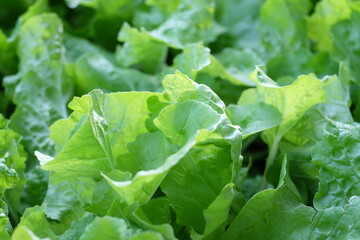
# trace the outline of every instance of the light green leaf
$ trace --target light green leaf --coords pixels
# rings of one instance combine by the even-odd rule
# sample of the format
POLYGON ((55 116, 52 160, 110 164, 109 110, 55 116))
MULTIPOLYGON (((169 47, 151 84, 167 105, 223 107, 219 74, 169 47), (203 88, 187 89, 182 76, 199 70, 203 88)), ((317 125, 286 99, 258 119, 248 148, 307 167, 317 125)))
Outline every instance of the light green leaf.
POLYGON ((173 144, 181 145, 185 145, 189 140, 194 139, 198 135, 197 131, 201 129, 206 129, 210 131, 214 131, 220 122, 220 116, 210 107, 204 104, 197 101, 188 101, 180 103, 176 103, 164 108, 160 113, 158 117, 154 121, 155 125, 161 130, 165 137, 169 138, 173 144))
POLYGON ((192 44, 186 45, 184 49, 183 48, 183 53, 178 55, 174 58, 174 64, 173 68, 175 68, 193 79, 196 79, 197 72, 198 72, 210 64, 210 49, 206 47, 204 47, 202 43, 198 43, 200 44, 192 44))
POLYGON ((132 227, 123 219, 106 216, 107 217, 98 217, 93 220, 86 228, 83 234, 79 240, 89 240, 106 239, 113 240, 150 239, 162 240, 163 238, 159 233, 142 231, 141 229, 137 229, 132 227))
POLYGON ((3 209, 0 209, 0 238, 6 240, 10 240, 10 237, 9 232, 11 232, 10 223, 8 218, 3 211, 3 209))
POLYGON ((100 239, 119 240, 126 239, 131 236, 135 232, 127 224, 124 219, 120 219, 112 217, 107 216, 105 217, 97 217, 86 227, 84 232, 80 239, 81 240, 93 240, 100 239))
POLYGON ((324 0, 319 2, 316 6, 315 11, 308 20, 308 32, 309 36, 312 40, 316 42, 317 48, 321 51, 332 51, 332 40, 330 32, 331 27, 338 22, 349 18, 351 13, 350 4, 351 6, 351 0, 324 0))
POLYGON ((279 144, 279 148, 282 152, 286 153, 290 162, 291 162, 290 169, 294 181, 301 190, 303 198, 309 201, 317 190, 318 180, 317 178, 319 167, 311 163, 312 159, 311 154, 312 149, 318 141, 320 141, 326 133, 325 128, 328 122, 328 118, 337 121, 352 123, 353 120, 348 107, 349 100, 348 85, 347 86, 348 79, 344 65, 341 65, 341 69, 338 77, 334 76, 328 77, 327 81, 324 84, 324 88, 326 92, 327 98, 326 102, 314 106, 307 111, 300 119, 283 137, 279 144))
POLYGON ((254 70, 256 65, 260 65, 264 63, 254 52, 248 49, 244 50, 239 50, 231 48, 226 48, 219 53, 214 56, 216 57, 211 59, 212 62, 210 66, 204 69, 204 72, 208 73, 213 76, 222 78, 227 80, 236 85, 254 86, 256 84, 250 79, 250 75, 254 70))
POLYGON ((257 93, 255 89, 250 89, 243 92, 238 102, 238 105, 229 105, 227 109, 227 113, 229 117, 233 123, 240 126, 242 130, 243 137, 246 137, 255 133, 260 132, 277 126, 283 121, 282 116, 278 109, 272 105, 267 104, 259 100, 257 93))
POLYGON ((12 215, 13 221, 17 222, 19 219, 21 211, 21 205, 20 196, 26 181, 24 173, 26 166, 25 167, 26 153, 20 143, 22 137, 9 128, 9 121, 7 120, 0 114, 0 223, 0 235, 7 235, 6 232, 11 230, 7 217, 8 212, 12 215))
POLYGON ((316 78, 312 75, 301 75, 290 85, 281 87, 264 74, 259 68, 259 75, 256 77, 257 81, 257 90, 263 102, 276 107, 282 115, 283 119, 277 130, 277 134, 281 136, 287 132, 309 108, 316 104, 326 101, 326 93, 323 88, 324 82, 316 78))
POLYGON ((162 10, 162 11, 166 12, 171 13, 177 10, 177 9, 182 2, 185 2, 182 0, 175 0, 171 1, 163 0, 146 0, 146 4, 151 6, 155 6, 162 10))
POLYGON ((19 180, 18 176, 15 170, 13 169, 9 169, 5 164, 1 163, 0 164, 0 173, 1 181, 0 188, 3 192, 5 189, 12 188, 16 185, 19 180))
POLYGON ((31 230, 24 226, 21 226, 16 229, 17 230, 13 233, 12 238, 14 240, 51 240, 51 238, 40 238, 35 235, 31 230))
POLYGON ((15 230, 13 239, 18 240, 22 237, 27 235, 27 239, 49 239, 53 240, 57 239, 57 238, 50 228, 49 224, 47 221, 44 213, 45 209, 44 207, 36 206, 37 207, 28 208, 24 213, 19 224, 15 230))
MULTIPOLYGON (((290 85, 284 86, 280 86, 266 75, 259 67, 253 74, 251 78, 256 82, 257 86, 256 90, 245 91, 245 96, 241 99, 244 103, 240 102, 237 104, 241 106, 250 105, 254 102, 261 104, 269 105, 275 107, 282 117, 280 123, 278 114, 273 115, 274 127, 267 129, 262 133, 262 137, 269 146, 269 154, 266 161, 266 173, 276 157, 278 150, 278 145, 284 135, 293 128, 302 116, 313 106, 326 101, 326 93, 325 89, 327 78, 323 80, 319 80, 312 75, 301 75, 290 85)), ((273 107, 262 107, 268 111, 273 107)), ((263 128, 268 126, 264 125, 258 128, 263 128)), ((269 111, 275 112, 273 109, 269 111)))
POLYGON ((234 49, 227 48, 215 56, 210 54, 210 48, 204 47, 202 43, 198 44, 190 44, 185 46, 182 53, 176 56, 172 68, 179 70, 193 79, 196 79, 197 75, 202 73, 210 75, 212 77, 218 77, 227 80, 233 84, 238 85, 253 86, 255 85, 253 81, 249 79, 249 76, 253 71, 256 65, 263 63, 256 55, 249 50, 245 51, 241 51, 234 49))
POLYGON ((221 99, 207 86, 202 84, 197 84, 193 82, 190 78, 178 71, 174 74, 166 76, 163 81, 164 91, 164 97, 169 98, 170 102, 182 102, 190 100, 195 100, 206 104, 210 106, 214 110, 222 115, 224 113, 225 105, 221 99))
POLYGON ((164 63, 166 57, 167 51, 167 46, 160 41, 154 38, 145 31, 139 31, 136 29, 129 26, 126 22, 119 33, 118 37, 118 41, 124 42, 124 44, 117 48, 116 56, 118 63, 122 66, 127 67, 136 65, 142 70, 148 73, 156 73, 164 63))
POLYGON ((118 165, 122 168, 121 163, 122 159, 117 159, 118 156, 124 154, 128 151, 126 145, 136 139, 137 135, 147 132, 144 122, 148 117, 149 112, 147 108, 146 102, 149 97, 160 95, 155 93, 139 92, 119 93, 106 95, 95 90, 91 95, 76 99, 69 106, 75 110, 69 119, 60 121, 52 127, 54 134, 65 135, 68 139, 60 139, 66 143, 54 160, 43 165, 43 168, 51 171, 60 172, 65 176, 77 176, 92 177, 96 179, 100 179, 100 172, 106 173, 114 170, 115 161, 119 161, 118 165), (64 125, 69 132, 64 132, 64 125), (101 102, 97 102, 100 96, 101 102), (86 152, 86 155, 82 154, 86 152))
MULTIPOLYGON (((238 171, 241 166, 241 135, 239 129, 231 124, 225 113, 224 103, 206 86, 197 84, 177 71, 176 75, 168 75, 163 82, 165 91, 161 93, 137 92, 105 94, 98 90, 93 91, 88 95, 75 99, 69 106, 74 110, 69 119, 58 121, 52 128, 54 140, 59 144, 59 153, 53 158, 42 162, 42 167, 55 173, 58 181, 62 178, 83 177, 98 181, 103 177, 116 192, 117 196, 101 182, 95 185, 92 202, 88 202, 84 209, 100 214, 108 214, 105 209, 115 205, 119 198, 122 204, 117 211, 131 206, 148 204, 155 192, 168 174, 183 161, 189 161, 199 165, 199 173, 187 166, 185 170, 189 178, 184 180, 198 184, 199 189, 205 185, 214 193, 209 196, 208 192, 198 191, 198 198, 207 200, 193 213, 208 217, 208 229, 204 234, 209 235, 221 230, 229 212, 224 210, 217 218, 210 204, 219 205, 217 198, 226 200, 221 205, 221 209, 230 209, 232 187, 238 181, 238 171), (209 181, 204 184, 197 174, 209 181), (231 188, 223 192, 223 188, 229 184, 231 188), (214 169, 207 171, 210 162, 214 169), (151 128, 147 129, 150 120, 152 123, 151 128), (222 175, 220 182, 217 175, 222 175), (217 157, 224 160, 219 162, 217 157), (209 208, 207 213, 202 212, 209 208)), ((124 214, 145 229, 160 229, 163 236, 171 236, 168 224, 155 226, 140 219, 130 211, 124 214)), ((74 182, 71 189, 83 189, 74 182)), ((82 199, 80 191, 74 194, 82 199)), ((190 203, 185 199, 185 205, 190 203)), ((204 229, 197 232, 202 234, 204 229)))

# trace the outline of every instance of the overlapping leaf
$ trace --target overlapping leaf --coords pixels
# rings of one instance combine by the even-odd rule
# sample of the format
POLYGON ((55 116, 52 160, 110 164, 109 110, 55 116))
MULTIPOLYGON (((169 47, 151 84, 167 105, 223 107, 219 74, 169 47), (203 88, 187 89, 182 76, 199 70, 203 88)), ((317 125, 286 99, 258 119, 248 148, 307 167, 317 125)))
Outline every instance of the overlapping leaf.
MULTIPOLYGON (((176 221, 180 224, 192 227, 199 234, 209 235, 224 228, 233 197, 233 186, 236 182, 238 169, 241 165, 240 159, 241 135, 237 128, 231 125, 224 112, 224 103, 206 86, 195 83, 179 72, 165 78, 163 84, 165 89, 164 93, 137 92, 105 94, 100 91, 93 91, 88 95, 75 99, 70 105, 74 112, 69 119, 58 121, 52 128, 54 141, 59 145, 60 152, 52 159, 41 154, 37 154, 42 164, 42 168, 56 173, 59 182, 59 176, 68 178, 83 177, 99 181, 103 176, 117 194, 112 200, 121 199, 128 207, 135 203, 147 204, 161 183, 162 189, 177 213, 176 221), (187 182, 192 182, 197 197, 190 201, 191 197, 184 197, 181 187, 186 194, 188 187, 187 182), (221 219, 215 218, 218 214, 215 206, 220 204, 224 215, 221 219), (199 205, 192 210, 188 208, 196 198, 199 205), (184 221, 182 214, 189 216, 196 221, 184 221), (208 171, 209 164, 213 166, 211 172, 208 171), (207 188, 214 193, 209 195, 207 188), (179 180, 185 185, 178 185, 179 180), (225 202, 216 199, 227 199, 225 202), (221 181, 217 178, 222 175, 221 181), (224 160, 219 162, 219 157, 224 160)), ((99 189, 94 185, 94 195, 99 189)), ((83 182, 79 178, 77 183, 83 182)))
POLYGON ((9 128, 9 123, 0 113, 0 187, 0 236, 4 239, 10 239, 9 234, 12 230, 8 217, 10 212, 13 222, 19 222, 20 209, 21 205, 20 200, 21 191, 26 181, 24 176, 26 155, 25 151, 20 143, 21 139, 20 135, 9 128))
POLYGON ((359 128, 357 121, 360 115, 358 56, 359 2, 349 0, 334 1, 266 0, 246 1, 224 0, 138 0, 74 0, 56 1, 38 0, 16 1, 3 0, 0 12, 0 78, 4 78, 0 92, 0 113, 11 119, 10 127, 21 134, 10 131, 9 122, 0 117, 0 239, 29 239, 197 239, 360 239, 358 175, 357 168, 359 128), (25 153, 20 144, 21 138, 30 158, 25 171, 25 153), (68 98, 84 95, 73 99, 66 109, 68 98), (242 167, 241 150, 247 165, 242 167), (32 155, 35 150, 41 167, 32 155))
POLYGON ((71 84, 69 85, 64 78, 64 70, 63 66, 64 54, 64 49, 62 45, 62 25, 60 20, 55 14, 45 14, 30 18, 22 25, 19 31, 19 44, 18 53, 20 60, 19 72, 15 75, 9 76, 4 79, 6 90, 9 95, 17 106, 15 113, 11 117, 13 129, 23 135, 26 148, 31 152, 39 149, 48 153, 53 153, 53 144, 49 138, 49 132, 48 128, 54 121, 67 116, 65 104, 71 93, 71 84))

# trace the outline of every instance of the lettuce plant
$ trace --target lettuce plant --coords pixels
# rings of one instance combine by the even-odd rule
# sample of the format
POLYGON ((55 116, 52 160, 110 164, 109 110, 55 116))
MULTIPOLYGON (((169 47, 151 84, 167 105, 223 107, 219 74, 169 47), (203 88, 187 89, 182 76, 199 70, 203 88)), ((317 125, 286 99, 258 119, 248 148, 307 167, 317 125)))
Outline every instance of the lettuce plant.
POLYGON ((360 165, 359 62, 360 52, 359 42, 360 2, 353 0, 173 0, 121 0, 23 0, 19 1, 1 0, 0 14, 0 239, 98 240, 187 239, 199 240, 276 239, 360 239, 360 165))

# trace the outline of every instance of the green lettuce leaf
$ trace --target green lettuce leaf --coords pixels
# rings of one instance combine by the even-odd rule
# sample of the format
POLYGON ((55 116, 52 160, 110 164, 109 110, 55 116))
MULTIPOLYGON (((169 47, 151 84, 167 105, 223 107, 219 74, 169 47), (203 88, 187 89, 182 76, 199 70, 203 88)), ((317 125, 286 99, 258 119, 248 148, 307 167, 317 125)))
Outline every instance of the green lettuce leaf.
POLYGON ((287 159, 284 157, 283 159, 278 181, 278 185, 276 189, 269 189, 259 192, 248 201, 236 217, 221 239, 268 239, 286 238, 289 239, 307 239, 306 235, 303 235, 308 228, 311 222, 314 210, 301 204, 301 199, 295 186, 289 176, 287 159))
POLYGON ((24 211, 26 208, 31 207, 37 205, 41 205, 46 195, 47 190, 48 186, 49 173, 41 169, 39 165, 36 165, 32 168, 27 170, 25 174, 26 182, 24 189, 21 195, 21 211, 24 211))
POLYGON ((72 222, 71 227, 63 234, 59 237, 59 240, 66 240, 71 239, 76 240, 80 239, 80 238, 89 224, 95 219, 95 215, 89 215, 85 217, 84 217, 77 221, 72 222))
POLYGON ((83 55, 88 54, 100 55, 105 58, 113 64, 117 63, 116 62, 114 54, 111 53, 107 51, 95 44, 91 42, 86 39, 64 32, 63 39, 63 43, 66 50, 65 52, 66 60, 69 62, 74 62, 76 61, 83 56, 83 55))
POLYGON ((203 42, 207 43, 215 40, 217 36, 223 32, 223 28, 214 20, 214 0, 208 1, 199 1, 195 3, 193 2, 184 1, 182 5, 162 24, 157 28, 149 32, 153 37, 162 41, 174 48, 183 48, 187 44, 203 42))
POLYGON ((332 53, 337 60, 345 62, 345 63, 350 70, 351 75, 351 79, 358 84, 360 84, 358 80, 360 76, 360 72, 358 66, 359 62, 359 58, 358 58, 360 46, 356 40, 360 34, 360 32, 357 28, 360 21, 360 9, 352 11, 349 19, 341 21, 334 25, 331 29, 331 33, 333 37, 333 49, 332 53))
POLYGON ((226 29, 226 32, 220 36, 216 43, 216 48, 230 47, 230 46, 238 48, 247 48, 256 49, 260 44, 259 18, 261 6, 264 4, 265 0, 242 1, 232 0, 222 1, 224 0, 216 0, 216 6, 215 17, 218 22, 226 29))
POLYGON ((60 180, 57 176, 51 175, 46 195, 44 199, 43 203, 46 207, 45 212, 47 219, 51 220, 50 226, 54 233, 58 235, 63 234, 66 230, 70 228, 73 222, 82 218, 87 215, 83 208, 84 205, 91 202, 92 196, 94 189, 95 184, 91 179, 78 178, 66 179, 65 181, 61 178, 60 180))
POLYGON ((280 86, 268 77, 264 73, 259 67, 252 76, 257 85, 256 90, 248 90, 244 92, 237 106, 229 106, 230 115, 237 123, 241 123, 246 133, 250 134, 258 132, 263 130, 262 137, 269 147, 269 154, 266 162, 266 172, 277 156, 278 149, 278 145, 284 135, 293 128, 302 116, 313 106, 322 102, 326 101, 326 93, 325 89, 326 83, 329 79, 320 80, 311 75, 304 75, 300 76, 290 85, 284 86, 280 86), (256 112, 263 108, 265 113, 270 113, 270 121, 265 121, 260 119, 259 124, 251 119, 262 114, 256 112), (250 120, 247 114, 233 117, 237 112, 242 113, 248 108, 252 108, 251 112, 254 112, 254 115, 250 114, 250 120))
POLYGON ((3 0, 0 12, 0 239, 60 240, 113 239, 192 239, 196 240, 243 239, 360 239, 358 175, 358 149, 360 105, 359 37, 360 5, 357 0, 173 0, 66 0, 62 1, 34 0, 3 0))
POLYGON ((141 5, 142 1, 134 1, 124 0, 120 1, 114 0, 65 0, 68 7, 78 11, 76 16, 73 17, 78 24, 69 23, 76 26, 72 27, 72 31, 81 35, 92 39, 96 43, 105 49, 112 51, 115 49, 117 42, 116 37, 122 25, 125 21, 129 22, 132 18, 136 9, 141 5), (76 19, 77 16, 80 19, 76 19))
POLYGON ((280 85, 283 79, 290 78, 290 83, 299 75, 309 74, 313 73, 320 78, 330 75, 337 74, 338 70, 338 63, 332 59, 328 53, 321 52, 317 52, 316 54, 311 53, 311 50, 307 48, 302 48, 296 51, 286 52, 280 53, 275 57, 270 60, 266 63, 267 74, 273 79, 275 79, 280 85), (296 64, 292 63, 296 62, 296 64))
MULTIPOLYGON (((276 107, 282 115, 283 121, 276 130, 277 135, 281 136, 287 132, 310 107, 318 103, 324 102, 326 98, 325 90, 323 88, 324 82, 311 75, 305 76, 307 75, 299 76, 291 85, 280 87, 263 73, 260 69, 259 71, 260 75, 257 76, 258 83, 257 86, 257 90, 262 99, 266 103, 276 107)), ((273 135, 269 132, 264 135, 273 135)))
POLYGON ((11 226, 7 215, 9 214, 13 223, 18 223, 21 212, 21 205, 20 198, 22 190, 26 181, 24 174, 25 168, 26 153, 20 143, 21 139, 21 136, 9 128, 9 122, 0 113, 0 177, 1 181, 0 186, 0 235, 7 239, 9 238, 8 234, 11 230, 11 226))
MULTIPOLYGON (((128 206, 135 204, 143 205, 148 203, 160 185, 162 189, 169 199, 172 206, 189 206, 188 198, 179 198, 180 185, 174 193, 174 185, 177 181, 192 182, 197 189, 209 188, 213 195, 203 191, 198 191, 196 198, 205 199, 195 209, 193 219, 200 218, 203 222, 190 224, 200 234, 209 235, 224 229, 233 196, 233 185, 238 179, 238 170, 241 165, 240 153, 241 145, 241 136, 239 130, 231 125, 225 113, 225 106, 217 96, 206 86, 197 84, 179 72, 174 75, 169 75, 162 81, 165 89, 164 93, 136 92, 105 94, 98 90, 92 91, 89 95, 74 99, 70 106, 74 111, 69 119, 59 121, 52 126, 52 137, 59 146, 59 153, 53 158, 37 153, 43 169, 49 170, 55 173, 58 178, 82 177, 98 181, 104 178, 117 193, 117 197, 109 190, 94 188, 94 197, 101 191, 91 204, 89 200, 81 201, 88 204, 86 210, 106 213, 106 211, 94 209, 99 204, 110 204, 119 198, 128 206), (109 194, 112 199, 106 202, 101 194, 109 194), (221 206, 223 216, 219 218, 219 213, 215 206, 221 206), (215 176, 223 174, 221 181, 215 176), (214 169, 208 172, 208 164, 214 169), (158 101, 165 103, 153 106, 158 101), (220 156, 224 161, 218 162, 220 156), (197 168, 191 168, 195 164, 197 168)), ((176 222, 190 226, 181 219, 182 208, 174 207, 179 217, 176 222)), ((80 189, 73 180, 74 188, 80 189)), ((56 197, 55 191, 49 194, 56 197)), ((52 200, 49 204, 57 203, 52 200)), ((77 179, 78 185, 82 182, 77 179)), ((188 188, 185 184, 184 191, 188 188)))
POLYGON ((97 8, 98 7, 97 2, 99 1, 95 0, 66 0, 67 5, 71 8, 75 8, 79 6, 79 5, 83 5, 85 6, 97 8))
POLYGON ((313 209, 302 204, 297 190, 289 177, 287 168, 286 159, 283 159, 278 187, 275 189, 268 189, 260 192, 251 198, 241 210, 221 239, 238 239, 242 238, 249 239, 276 239, 280 238, 289 239, 356 239, 360 233, 360 226, 357 220, 357 214, 360 212, 359 203, 360 198, 356 196, 351 197, 344 205, 338 206, 334 206, 322 209, 313 209))
POLYGON ((15 73, 18 62, 18 60, 16 54, 16 46, 15 42, 13 42, 9 41, 5 34, 0 30, 0 72, 5 75, 7 75, 15 73))
POLYGON ((160 41, 154 38, 145 31, 139 31, 135 28, 131 28, 126 22, 122 27, 120 33, 119 31, 118 40, 125 43, 123 45, 117 48, 116 56, 118 63, 122 66, 127 67, 135 65, 145 72, 150 73, 156 73, 161 67, 164 63, 167 52, 167 46, 160 41))
POLYGON ((33 4, 28 8, 26 12, 19 17, 16 22, 16 24, 10 36, 9 41, 12 42, 18 39, 19 37, 19 33, 21 28, 24 24, 26 21, 35 16, 49 11, 48 0, 36 0, 38 1, 33 1, 33 4))
POLYGON ((24 213, 19 224, 15 230, 14 229, 13 239, 19 240, 22 239, 31 239, 35 240, 42 239, 47 239, 56 240, 57 238, 56 236, 50 228, 49 224, 46 219, 44 211, 45 211, 44 207, 36 206, 37 207, 28 208, 24 213))
POLYGON ((264 63, 263 62, 256 53, 248 49, 244 50, 240 50, 232 48, 225 48, 219 53, 215 55, 215 58, 211 58, 211 65, 205 68, 204 72, 209 74, 214 77, 219 77, 227 80, 236 85, 255 86, 255 84, 250 77, 251 74, 254 70, 256 65, 260 65, 264 63))
POLYGON ((210 49, 206 47, 201 43, 197 44, 190 44, 186 46, 184 48, 182 53, 178 55, 174 58, 174 64, 173 68, 174 68, 189 76, 190 78, 195 79, 196 79, 197 73, 203 69, 211 64, 210 49))
POLYGON ((93 53, 86 53, 74 62, 67 65, 67 76, 73 80, 75 84, 75 90, 76 94, 81 95, 85 94, 94 89, 100 89, 107 92, 118 91, 132 91, 136 90, 141 91, 150 90, 154 91, 159 88, 160 83, 156 82, 155 78, 149 75, 144 74, 134 69, 120 68, 115 65, 102 55, 93 53))
POLYGON ((17 107, 11 118, 11 124, 12 128, 24 136, 24 144, 27 150, 31 153, 36 150, 40 150, 47 153, 53 153, 53 144, 49 138, 49 132, 48 128, 56 119, 67 117, 66 106, 66 102, 71 92, 71 84, 67 83, 64 77, 64 69, 62 63, 64 59, 64 50, 62 44, 62 25, 60 20, 55 14, 45 14, 30 18, 20 27, 19 36, 18 53, 20 60, 19 72, 15 75, 6 77, 4 83, 7 94, 10 96, 17 107))
POLYGON ((263 56, 265 59, 269 59, 281 52, 290 52, 295 51, 307 45, 306 22, 306 18, 311 6, 308 0, 303 1, 301 0, 267 0, 262 6, 260 10, 260 22, 259 26, 261 34, 261 41, 264 49, 259 49, 263 52, 263 56))
POLYGON ((348 19, 350 17, 351 9, 350 10, 351 0, 323 0, 316 5, 315 12, 309 17, 308 22, 308 33, 310 38, 317 44, 317 48, 321 51, 331 51, 333 42, 330 32, 331 27, 338 22, 342 20, 348 19))
POLYGON ((165 12, 166 12, 170 13, 175 12, 182 2, 185 2, 182 0, 167 1, 165 0, 146 0, 146 4, 151 6, 155 6, 165 12))
POLYGON ((316 194, 314 200, 314 204, 316 208, 326 208, 334 206, 342 206, 346 204, 351 197, 360 195, 357 187, 359 175, 357 168, 357 151, 359 131, 359 125, 355 123, 353 124, 348 124, 332 121, 326 126, 324 135, 321 141, 316 144, 312 151, 313 163, 320 167, 319 177, 320 181, 319 186, 319 190, 316 194))
POLYGON ((290 164, 290 170, 293 180, 298 187, 305 201, 312 201, 313 196, 317 190, 318 180, 318 171, 319 167, 311 163, 312 159, 311 152, 316 143, 321 140, 326 132, 325 129, 329 119, 337 121, 352 123, 353 120, 348 107, 350 99, 348 87, 349 79, 348 72, 343 63, 340 68, 339 77, 333 76, 329 77, 323 86, 326 93, 326 101, 310 108, 288 132, 283 137, 279 143, 279 148, 281 152, 286 153, 290 164))
MULTIPOLYGON (((153 1, 154 2, 147 1, 143 1, 144 4, 138 7, 135 11, 132 20, 132 26, 136 27, 138 29, 145 29, 149 31, 157 28, 164 22, 165 22, 169 15, 168 11, 173 11, 170 8, 164 9, 160 6, 162 3, 159 5, 153 1)), ((176 3, 176 0, 174 1, 169 2, 169 5, 176 3)), ((163 0, 163 3, 167 4, 167 2, 163 0)))
POLYGON ((215 78, 218 77, 222 79, 227 80, 231 83, 236 85, 251 86, 255 85, 253 81, 249 77, 256 65, 257 65, 263 62, 250 50, 242 51, 235 49, 231 49, 227 48, 214 56, 210 54, 210 48, 204 47, 202 43, 190 44, 185 46, 182 53, 176 56, 174 59, 173 69, 177 69, 186 74, 193 79, 197 80, 197 74, 205 74, 207 78, 211 77, 215 78), (238 61, 234 61, 235 58, 238 61))
MULTIPOLYGON (((144 231, 146 231, 160 233, 162 237, 161 239, 171 240, 175 240, 177 238, 175 238, 173 229, 170 225, 166 223, 157 225, 150 222, 138 211, 139 209, 139 205, 140 204, 136 203, 132 205, 127 207, 124 207, 120 213, 121 217, 125 216, 125 218, 135 226, 137 226, 144 231)), ((115 212, 119 212, 119 207, 117 204, 113 204, 115 205, 115 212)), ((113 214, 110 210, 109 213, 111 215, 113 214)))
POLYGON ((85 228, 84 232, 80 238, 80 240, 89 240, 102 239, 121 240, 130 239, 128 240, 143 239, 160 240, 164 239, 159 233, 147 231, 142 231, 139 229, 134 229, 129 226, 124 219, 120 219, 112 217, 107 216, 105 217, 97 217, 85 228))
POLYGON ((277 108, 272 105, 264 103, 258 97, 258 92, 254 89, 250 89, 243 92, 238 102, 238 105, 229 105, 227 109, 227 113, 232 122, 237 125, 241 127, 244 138, 255 133, 270 129, 279 125, 282 121, 282 115, 277 108))
POLYGON ((360 226, 357 220, 360 212, 360 199, 358 196, 354 196, 349 199, 347 204, 343 206, 332 207, 324 209, 319 210, 313 219, 312 223, 310 227, 311 231, 309 235, 309 239, 325 239, 323 238, 332 239, 357 239, 360 235, 360 226))
POLYGON ((162 197, 152 198, 147 204, 140 206, 142 207, 138 210, 142 212, 142 216, 150 222, 154 224, 162 224, 171 222, 171 217, 169 201, 165 196, 160 196, 162 197))

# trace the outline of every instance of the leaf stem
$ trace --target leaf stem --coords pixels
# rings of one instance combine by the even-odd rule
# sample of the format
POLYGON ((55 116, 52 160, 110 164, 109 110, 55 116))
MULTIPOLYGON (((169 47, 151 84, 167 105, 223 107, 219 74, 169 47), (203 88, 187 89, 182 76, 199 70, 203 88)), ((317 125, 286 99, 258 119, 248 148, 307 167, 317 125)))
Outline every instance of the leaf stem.
POLYGON ((260 187, 260 191, 263 190, 265 190, 267 185, 266 176, 267 173, 270 167, 273 163, 277 155, 278 149, 278 145, 281 139, 282 138, 278 136, 276 137, 275 137, 270 149, 268 156, 266 159, 266 162, 264 174, 262 180, 260 187))

